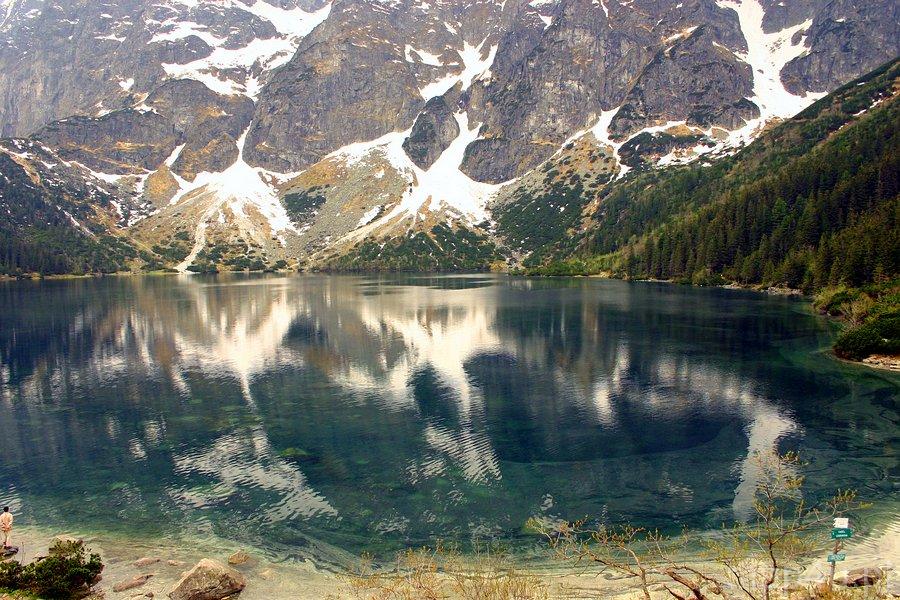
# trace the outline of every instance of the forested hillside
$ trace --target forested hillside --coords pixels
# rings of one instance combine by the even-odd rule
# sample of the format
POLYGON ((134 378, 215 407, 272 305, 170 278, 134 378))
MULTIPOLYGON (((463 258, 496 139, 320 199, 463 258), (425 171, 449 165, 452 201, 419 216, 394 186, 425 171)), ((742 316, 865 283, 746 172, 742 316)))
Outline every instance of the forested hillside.
POLYGON ((534 270, 543 274, 606 272, 622 275, 710 283, 734 281, 746 284, 779 285, 811 291, 840 284, 855 286, 896 277, 900 263, 898 176, 900 167, 900 109, 896 100, 900 87, 900 62, 894 61, 865 77, 849 83, 767 134, 734 157, 710 166, 696 165, 673 171, 645 173, 610 189, 574 250, 569 242, 560 242, 556 259, 534 270))
POLYGON ((48 178, 27 169, 13 160, 9 154, 0 152, 0 230, 0 275, 18 276, 32 273, 61 274, 108 273, 126 269, 130 261, 137 259, 139 252, 133 245, 122 237, 112 234, 112 206, 109 198, 102 190, 63 178, 48 178))

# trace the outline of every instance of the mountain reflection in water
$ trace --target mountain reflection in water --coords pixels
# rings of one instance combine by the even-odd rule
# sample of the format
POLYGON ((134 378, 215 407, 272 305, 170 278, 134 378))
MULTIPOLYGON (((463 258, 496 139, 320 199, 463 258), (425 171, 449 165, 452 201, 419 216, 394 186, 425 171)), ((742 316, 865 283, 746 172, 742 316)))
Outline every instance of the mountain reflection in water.
POLYGON ((519 539, 527 517, 624 519, 666 527, 705 526, 748 514, 755 482, 752 453, 797 445, 810 459, 825 460, 838 454, 849 462, 842 481, 810 479, 813 490, 878 480, 873 493, 889 495, 898 460, 883 460, 896 436, 897 379, 848 367, 815 352, 828 341, 825 325, 796 302, 741 292, 595 280, 536 280, 486 276, 300 276, 141 277, 0 285, 0 488, 24 521, 128 530, 136 534, 169 529, 239 537, 276 551, 377 552, 438 540, 519 539), (869 440, 862 445, 842 433, 848 421, 869 440), (843 415, 839 406, 851 396, 856 404, 843 415))

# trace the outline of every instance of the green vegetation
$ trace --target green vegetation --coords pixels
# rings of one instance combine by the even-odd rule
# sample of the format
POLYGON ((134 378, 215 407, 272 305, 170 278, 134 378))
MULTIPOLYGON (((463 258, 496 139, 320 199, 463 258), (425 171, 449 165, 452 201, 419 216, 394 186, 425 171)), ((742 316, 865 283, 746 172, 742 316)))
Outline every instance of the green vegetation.
POLYGON ((324 192, 329 186, 326 185, 322 186, 315 186, 307 190, 297 191, 291 191, 284 196, 283 201, 286 210, 292 221, 297 222, 304 222, 309 220, 313 217, 320 206, 325 203, 326 199, 324 192))
POLYGON ((189 255, 191 250, 190 246, 174 240, 166 245, 155 245, 151 248, 153 252, 167 262, 172 263, 179 263, 189 255))
POLYGON ((24 169, 4 153, 0 153, 0 209, 5 214, 0 221, 0 275, 18 276, 35 273, 48 275, 65 274, 111 273, 127 269, 127 262, 138 257, 138 251, 125 239, 109 234, 105 227, 95 222, 92 204, 105 200, 103 195, 88 199, 77 197, 78 191, 68 187, 48 189, 34 183, 24 169))
POLYGON ((421 272, 458 271, 462 270, 475 271, 489 269, 492 262, 499 258, 498 250, 490 240, 466 228, 453 229, 445 224, 437 224, 428 233, 417 232, 407 236, 395 238, 382 242, 370 240, 360 243, 349 253, 333 260, 327 264, 326 270, 343 271, 396 271, 421 272))
POLYGON ((872 355, 900 355, 900 280, 895 280, 889 283, 869 285, 862 288, 847 288, 843 286, 825 289, 816 296, 814 304, 817 309, 826 314, 844 319, 847 325, 838 337, 834 346, 835 353, 840 357, 852 360, 862 360, 872 355))
MULTIPOLYGON (((232 271, 261 271, 268 270, 269 266, 265 258, 258 255, 258 247, 249 247, 243 243, 219 244, 206 247, 199 251, 192 264, 186 268, 190 271, 197 273, 216 273, 221 270, 232 271)), ((276 263, 274 268, 283 268, 287 266, 286 261, 281 260, 276 263)))
MULTIPOLYGON (((900 105, 893 93, 900 77, 900 61, 894 61, 813 104, 799 115, 770 131, 737 155, 710 166, 694 166, 639 174, 618 185, 607 187, 591 223, 576 241, 554 230, 557 241, 550 251, 539 251, 540 265, 526 265, 528 273, 548 275, 606 274, 621 277, 661 279, 700 285, 718 285, 729 282, 761 287, 780 286, 812 293, 829 288, 861 288, 890 281, 900 275, 900 105)), ((897 353, 898 343, 896 312, 882 308, 843 334, 835 349, 840 356, 857 357, 876 352, 897 353)), ((887 295, 886 306, 896 306, 896 296, 887 295)), ((869 296, 869 291, 846 291, 869 296)))
POLYGON ((79 275, 94 273, 113 273, 128 269, 127 260, 137 257, 137 251, 129 244, 120 238, 106 235, 94 239, 83 236, 64 226, 35 227, 13 233, 0 226, 0 274, 12 276, 27 275, 33 273, 45 275, 70 274, 79 275))
POLYGON ((649 166, 642 155, 664 155, 676 148, 694 147, 706 139, 698 134, 673 134, 665 132, 659 132, 653 133, 643 132, 626 141, 619 150, 619 154, 623 162, 633 168, 645 168, 649 166))
POLYGON ((578 173, 562 182, 553 182, 559 173, 547 164, 544 181, 545 187, 537 191, 523 189, 516 192, 511 201, 495 208, 493 212, 498 232, 513 250, 531 252, 525 265, 538 266, 551 249, 560 250, 559 244, 567 237, 568 232, 580 225, 584 208, 589 199, 578 173))
POLYGON ((812 291, 839 284, 857 286, 896 274, 900 265, 900 196, 900 106, 890 97, 895 80, 900 76, 900 63, 893 63, 829 96, 761 138, 738 155, 709 167, 696 166, 647 173, 607 190, 596 216, 574 252, 565 252, 566 240, 558 242, 556 256, 563 266, 544 265, 537 272, 574 272, 580 269, 607 271, 623 276, 668 279, 685 282, 717 276, 745 284, 780 285, 812 291), (860 116, 856 113, 878 102, 882 104, 860 116))
POLYGON ((0 589, 27 592, 41 598, 65 600, 84 597, 98 578, 103 568, 99 555, 93 553, 88 556, 82 542, 78 541, 58 541, 50 549, 49 556, 24 565, 18 562, 10 560, 0 562, 0 589))

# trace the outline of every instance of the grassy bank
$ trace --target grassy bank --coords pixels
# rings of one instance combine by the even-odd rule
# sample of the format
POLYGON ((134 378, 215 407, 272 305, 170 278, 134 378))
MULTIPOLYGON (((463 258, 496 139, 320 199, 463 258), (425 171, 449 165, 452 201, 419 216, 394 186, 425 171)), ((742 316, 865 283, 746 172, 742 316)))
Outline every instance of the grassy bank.
POLYGON ((823 289, 814 299, 814 307, 822 313, 842 320, 844 325, 833 346, 836 356, 849 360, 861 361, 874 356, 897 357, 900 353, 900 278, 889 282, 870 285, 858 288, 837 287, 823 289))

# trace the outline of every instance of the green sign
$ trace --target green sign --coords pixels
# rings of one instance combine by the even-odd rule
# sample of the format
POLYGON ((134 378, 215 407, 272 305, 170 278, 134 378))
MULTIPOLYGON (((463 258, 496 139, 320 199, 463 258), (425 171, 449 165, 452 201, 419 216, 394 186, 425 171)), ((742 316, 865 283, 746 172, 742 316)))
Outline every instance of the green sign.
POLYGON ((827 558, 827 561, 831 563, 835 563, 836 562, 845 560, 846 556, 844 553, 839 553, 835 554, 829 554, 827 558))
POLYGON ((848 528, 834 528, 831 533, 831 539, 847 539, 852 537, 852 530, 848 528))

